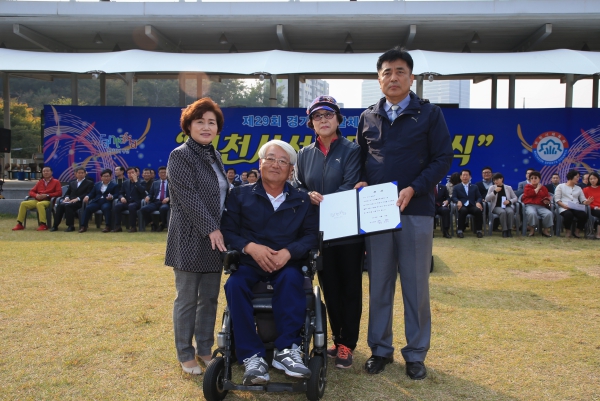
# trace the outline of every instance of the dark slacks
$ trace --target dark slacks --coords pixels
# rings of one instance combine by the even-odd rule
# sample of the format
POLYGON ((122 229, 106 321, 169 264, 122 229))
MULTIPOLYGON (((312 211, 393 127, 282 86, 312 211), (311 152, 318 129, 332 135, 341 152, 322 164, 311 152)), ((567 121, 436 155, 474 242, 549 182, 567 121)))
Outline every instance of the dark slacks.
MULTIPOLYGON (((592 215, 598 219, 600 219, 600 210, 596 210, 592 209, 591 212, 592 215)), ((598 221, 597 219, 594 226, 595 228, 598 224, 598 221)))
POLYGON ((441 215, 442 227, 444 231, 448 231, 450 227, 450 210, 448 207, 440 206, 436 206, 436 215, 441 215))
POLYGON ((60 224, 64 215, 66 219, 66 226, 74 226, 74 221, 76 212, 82 207, 82 203, 83 202, 79 201, 74 203, 61 203, 57 206, 55 218, 54 227, 58 227, 60 224))
POLYGON ((168 224, 167 218, 169 209, 169 204, 163 204, 159 201, 156 201, 143 206, 140 210, 143 217, 146 225, 150 224, 152 221, 152 213, 159 210, 160 216, 160 222, 165 228, 168 224))
POLYGON ((466 216, 471 213, 474 217, 475 231, 481 231, 483 222, 483 212, 479 208, 474 205, 470 205, 468 206, 462 206, 460 210, 458 210, 458 220, 457 227, 458 231, 464 231, 466 216))
POLYGON ((334 342, 336 345, 341 344, 353 350, 356 346, 358 340, 362 310, 362 280, 363 274, 362 263, 364 256, 364 243, 362 242, 331 246, 323 249, 323 270, 318 272, 319 282, 322 288, 334 342))
MULTIPOLYGON (((238 270, 229 277, 224 288, 234 330, 236 355, 240 364, 246 359, 256 354, 264 358, 266 355, 264 346, 256 330, 252 302, 252 287, 258 282, 265 279, 252 267, 240 265, 238 270)), ((274 291, 272 302, 272 308, 278 337, 273 344, 279 350, 290 348, 292 344, 301 345, 300 331, 304 323, 306 304, 306 299, 303 287, 303 276, 299 268, 286 267, 268 279, 273 285, 274 291)))
POLYGON ((431 265, 432 247, 433 240, 432 235, 433 217, 405 215, 402 218, 402 230, 368 235, 365 240, 369 270, 369 300, 368 344, 374 356, 392 357, 394 353, 393 338, 393 318, 396 281, 399 273, 404 307, 404 328, 407 345, 401 350, 405 361, 411 362, 424 361, 430 347, 431 329, 431 318, 429 292, 429 274, 431 265))
POLYGON ((566 230, 571 230, 571 225, 575 217, 577 219, 576 226, 580 231, 584 229, 588 219, 587 212, 578 210, 569 209, 560 213, 563 218, 563 225, 566 230))
POLYGON ((115 216, 115 226, 117 227, 121 226, 122 213, 125 209, 129 211, 129 224, 130 228, 135 228, 137 220, 137 212, 140 208, 141 204, 136 202, 125 203, 118 202, 115 206, 114 210, 115 216))
POLYGON ((107 227, 112 227, 112 202, 101 199, 100 200, 89 204, 86 206, 84 215, 82 220, 80 224, 83 228, 88 226, 88 222, 91 217, 96 211, 101 210, 104 216, 107 227))

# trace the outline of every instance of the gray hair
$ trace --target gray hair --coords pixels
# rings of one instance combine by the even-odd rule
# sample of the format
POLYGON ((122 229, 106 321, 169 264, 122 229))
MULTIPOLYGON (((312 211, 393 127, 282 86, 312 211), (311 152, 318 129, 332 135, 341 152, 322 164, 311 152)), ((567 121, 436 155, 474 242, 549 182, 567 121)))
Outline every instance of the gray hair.
POLYGON ((283 150, 288 154, 291 165, 295 165, 297 158, 297 154, 294 148, 288 143, 278 139, 274 139, 261 146, 258 153, 260 159, 264 159, 266 157, 266 153, 268 148, 274 145, 279 147, 283 150))

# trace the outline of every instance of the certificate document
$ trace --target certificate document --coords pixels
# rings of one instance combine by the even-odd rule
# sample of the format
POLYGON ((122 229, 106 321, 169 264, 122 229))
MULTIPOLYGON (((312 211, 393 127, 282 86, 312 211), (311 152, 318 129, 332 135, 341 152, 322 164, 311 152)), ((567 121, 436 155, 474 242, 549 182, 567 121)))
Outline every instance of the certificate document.
POLYGON ((397 184, 393 182, 364 187, 357 190, 351 190, 325 195, 320 205, 320 229, 323 233, 323 241, 392 229, 401 229, 400 209, 395 205, 398 197, 397 184))

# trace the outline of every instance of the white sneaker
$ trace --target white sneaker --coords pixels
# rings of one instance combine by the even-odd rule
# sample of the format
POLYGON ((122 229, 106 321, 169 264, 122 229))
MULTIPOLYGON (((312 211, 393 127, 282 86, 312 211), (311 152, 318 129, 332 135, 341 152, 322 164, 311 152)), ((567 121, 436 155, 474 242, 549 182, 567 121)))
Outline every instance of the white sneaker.
POLYGON ((268 373, 268 365, 264 359, 256 354, 251 357, 243 360, 245 368, 245 372, 243 378, 243 385, 251 385, 267 383, 270 381, 270 377, 268 373))
POLYGON ((285 372, 285 374, 293 377, 308 378, 311 376, 311 371, 304 365, 302 357, 303 355, 300 348, 294 343, 291 348, 288 348, 281 351, 275 350, 272 365, 274 367, 285 372))

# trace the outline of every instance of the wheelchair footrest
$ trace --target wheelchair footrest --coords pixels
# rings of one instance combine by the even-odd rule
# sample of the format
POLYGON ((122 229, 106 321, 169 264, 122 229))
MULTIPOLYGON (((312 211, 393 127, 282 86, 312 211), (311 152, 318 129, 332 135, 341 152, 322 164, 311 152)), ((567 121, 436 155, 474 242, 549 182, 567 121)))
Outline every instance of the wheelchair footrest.
POLYGON ((283 383, 273 382, 266 385, 255 385, 251 386, 237 385, 231 381, 226 380, 223 384, 223 389, 226 390, 251 391, 262 392, 306 392, 307 388, 307 381, 303 380, 292 383, 283 383))

